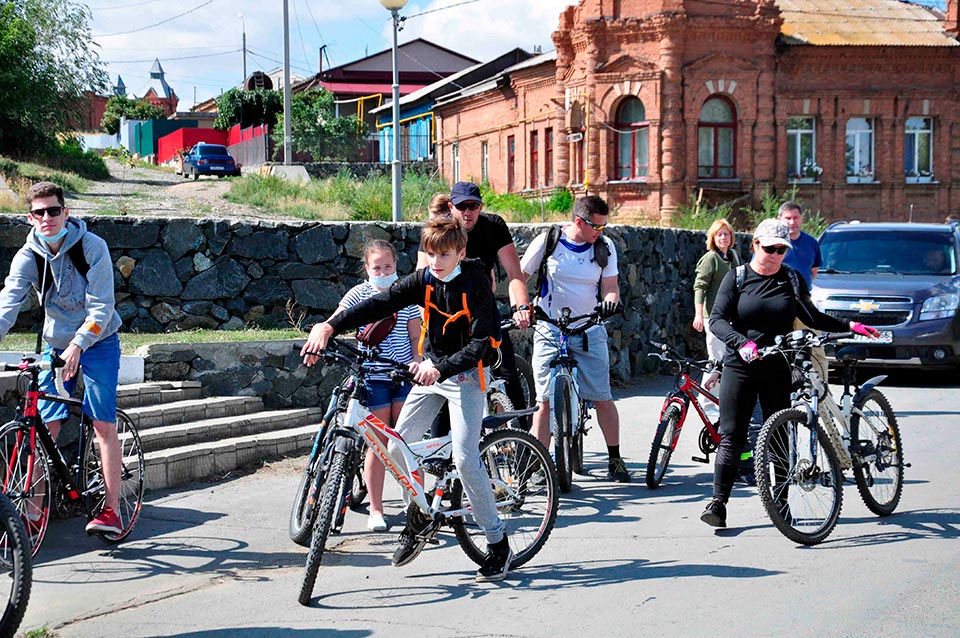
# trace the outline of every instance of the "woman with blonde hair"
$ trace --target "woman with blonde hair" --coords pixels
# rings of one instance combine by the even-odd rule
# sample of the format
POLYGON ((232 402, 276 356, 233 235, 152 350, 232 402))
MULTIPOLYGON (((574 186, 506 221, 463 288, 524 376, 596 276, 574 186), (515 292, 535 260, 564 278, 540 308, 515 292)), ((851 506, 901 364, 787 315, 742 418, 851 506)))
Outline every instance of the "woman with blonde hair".
POLYGON ((450 205, 451 199, 449 193, 441 192, 432 196, 428 204, 428 214, 431 219, 436 216, 447 216, 451 214, 450 205))
MULTIPOLYGON (((716 219, 707 231, 706 244, 707 251, 697 262, 694 286, 694 294, 695 316, 693 320, 693 328, 699 332, 705 332, 708 355, 711 359, 719 361, 723 359, 726 345, 714 336, 705 320, 709 315, 715 301, 720 284, 726 273, 740 265, 741 261, 739 256, 733 248, 734 232, 730 223, 725 219, 716 219)), ((703 383, 708 390, 714 386, 719 376, 715 371, 703 383)))

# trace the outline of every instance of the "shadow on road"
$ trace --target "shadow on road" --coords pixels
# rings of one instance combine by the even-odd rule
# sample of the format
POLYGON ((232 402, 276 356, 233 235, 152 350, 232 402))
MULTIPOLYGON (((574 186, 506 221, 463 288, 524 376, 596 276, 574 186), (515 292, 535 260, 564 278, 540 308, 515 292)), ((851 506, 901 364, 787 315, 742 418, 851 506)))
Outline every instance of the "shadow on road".
POLYGON ((869 524, 886 528, 888 530, 871 534, 865 534, 832 540, 828 539, 821 547, 825 549, 840 549, 888 544, 918 539, 927 540, 953 540, 960 539, 960 510, 918 510, 898 512, 888 517, 841 518, 840 525, 858 524, 869 524))
POLYGON ((443 602, 465 598, 476 599, 495 591, 510 588, 532 591, 555 592, 560 590, 613 585, 640 580, 666 579, 708 576, 718 578, 759 578, 779 575, 781 571, 738 566, 711 564, 685 564, 672 561, 652 562, 645 559, 582 561, 532 567, 524 567, 510 573, 505 581, 495 584, 474 584, 472 576, 459 571, 423 573, 411 575, 410 580, 432 580, 462 576, 463 581, 450 585, 408 586, 370 590, 341 591, 320 595, 314 599, 316 607, 328 609, 356 609, 359 597, 363 599, 363 604, 380 608, 401 608, 443 602))
POLYGON ((345 630, 328 627, 322 628, 300 629, 285 627, 246 627, 244 628, 227 628, 204 631, 192 631, 188 633, 167 635, 167 638, 361 638, 372 635, 372 630, 361 629, 355 630, 345 630))

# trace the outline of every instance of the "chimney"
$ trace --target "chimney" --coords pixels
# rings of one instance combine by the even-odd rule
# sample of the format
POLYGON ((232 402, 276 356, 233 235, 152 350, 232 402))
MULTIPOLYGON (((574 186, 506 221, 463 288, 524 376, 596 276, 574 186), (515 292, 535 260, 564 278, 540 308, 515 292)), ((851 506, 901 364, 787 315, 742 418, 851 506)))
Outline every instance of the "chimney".
POLYGON ((945 30, 947 34, 956 37, 960 36, 960 25, 958 25, 958 20, 960 20, 960 16, 958 16, 958 4, 960 4, 960 0, 947 0, 946 7, 945 30))

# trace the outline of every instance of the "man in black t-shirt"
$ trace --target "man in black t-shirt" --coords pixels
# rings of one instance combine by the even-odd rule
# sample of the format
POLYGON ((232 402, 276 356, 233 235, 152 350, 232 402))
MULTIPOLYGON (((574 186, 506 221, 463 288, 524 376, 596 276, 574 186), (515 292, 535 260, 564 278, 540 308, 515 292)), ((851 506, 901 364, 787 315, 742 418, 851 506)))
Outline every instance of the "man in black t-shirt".
MULTIPOLYGON (((491 277, 491 284, 495 289, 493 269, 498 260, 506 273, 508 280, 508 293, 511 305, 514 309, 513 318, 519 328, 523 330, 529 328, 532 317, 528 292, 522 274, 519 257, 511 234, 504 220, 498 215, 483 213, 483 203, 479 187, 473 182, 456 182, 451 190, 450 212, 461 218, 468 233, 466 257, 479 259, 491 277)), ((493 373, 506 381, 507 396, 517 409, 527 406, 522 387, 518 376, 514 348, 507 332, 502 335, 501 351, 502 363, 493 373)), ((417 269, 426 265, 425 254, 419 251, 417 269)))

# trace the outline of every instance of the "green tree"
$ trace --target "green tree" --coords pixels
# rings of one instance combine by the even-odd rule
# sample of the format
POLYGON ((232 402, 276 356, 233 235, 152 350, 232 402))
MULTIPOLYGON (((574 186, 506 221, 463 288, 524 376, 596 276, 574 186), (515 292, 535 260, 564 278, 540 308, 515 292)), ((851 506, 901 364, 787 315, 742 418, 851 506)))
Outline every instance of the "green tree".
POLYGON ((89 26, 91 15, 86 5, 72 0, 15 0, 0 3, 0 154, 20 156, 41 154, 55 145, 57 134, 72 130, 77 113, 85 104, 84 91, 101 92, 106 86, 106 74, 92 41, 89 26))
POLYGON ((116 135, 119 130, 121 117, 136 120, 142 120, 161 119, 165 117, 164 111, 159 107, 151 104, 145 100, 132 100, 124 96, 113 96, 108 100, 101 125, 106 134, 116 135))
MULTIPOLYGON (((334 96, 328 91, 321 89, 301 92, 293 95, 291 101, 291 143, 294 151, 310 153, 316 159, 354 160, 358 158, 363 147, 367 127, 355 115, 335 117, 334 96)), ((273 137, 282 151, 283 139, 283 118, 281 113, 273 137)))
POLYGON ((266 124, 271 127, 275 125, 279 114, 283 109, 283 97, 278 91, 263 89, 258 89, 247 91, 233 88, 220 95, 217 99, 218 116, 214 123, 214 128, 221 130, 226 130, 239 123, 243 128, 262 124, 266 124))

